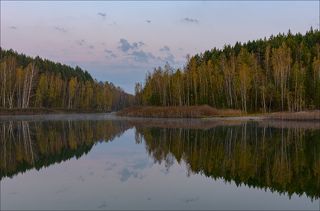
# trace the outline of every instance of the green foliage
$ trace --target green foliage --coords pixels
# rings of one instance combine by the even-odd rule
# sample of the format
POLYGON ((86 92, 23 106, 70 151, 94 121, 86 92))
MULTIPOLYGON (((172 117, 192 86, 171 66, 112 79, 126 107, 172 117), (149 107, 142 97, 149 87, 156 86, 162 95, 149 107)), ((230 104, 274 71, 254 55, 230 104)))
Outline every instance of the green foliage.
POLYGON ((78 66, 74 68, 37 57, 33 58, 17 53, 12 50, 5 50, 1 49, 0 76, 0 107, 5 108, 27 108, 34 107, 74 109, 106 111, 117 110, 130 105, 133 101, 133 96, 126 93, 119 87, 115 87, 112 83, 104 83, 93 80, 91 76, 88 72, 83 70, 78 66))
POLYGON ((51 73, 56 75, 60 75, 62 79, 67 80, 71 79, 73 77, 77 77, 79 81, 84 81, 88 80, 93 81, 93 79, 91 75, 86 71, 77 66, 74 68, 57 62, 53 62, 46 59, 43 59, 38 56, 34 58, 27 56, 23 54, 20 54, 16 52, 11 49, 9 50, 5 50, 1 48, 1 61, 6 58, 10 57, 14 57, 15 58, 17 62, 17 66, 22 66, 20 67, 25 68, 28 64, 32 63, 36 63, 35 64, 39 70, 39 73, 51 73))
POLYGON ((293 35, 290 31, 286 34, 280 34, 263 39, 252 41, 242 44, 238 42, 233 46, 228 45, 221 49, 214 49, 189 58, 183 70, 173 70, 167 64, 164 68, 158 67, 152 74, 148 74, 143 87, 136 90, 137 103, 144 105, 170 106, 183 105, 196 105, 207 104, 217 108, 231 108, 254 112, 265 112, 285 110, 296 111, 307 109, 320 109, 320 31, 311 29, 305 35, 297 34, 293 35))

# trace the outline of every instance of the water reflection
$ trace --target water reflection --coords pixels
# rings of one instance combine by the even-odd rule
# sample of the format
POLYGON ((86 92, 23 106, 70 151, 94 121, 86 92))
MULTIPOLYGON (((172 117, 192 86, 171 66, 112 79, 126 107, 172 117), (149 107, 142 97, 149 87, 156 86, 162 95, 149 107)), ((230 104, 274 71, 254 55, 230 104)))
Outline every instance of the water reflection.
MULTIPOLYGON (((149 156, 157 163, 164 163, 165 167, 164 173, 168 173, 171 167, 176 161, 187 165, 189 175, 200 174, 215 179, 221 179, 225 181, 256 188, 267 189, 288 195, 296 194, 300 195, 305 194, 313 200, 319 198, 320 190, 320 129, 316 124, 267 122, 225 122, 196 120, 190 121, 170 120, 68 120, 66 121, 4 121, 0 123, 0 153, 1 157, 0 164, 0 178, 13 177, 19 173, 34 168, 38 170, 44 167, 67 160, 74 157, 78 158, 89 152, 95 143, 108 142, 121 135, 130 128, 135 128, 135 143, 144 145, 149 156)), ((144 176, 138 172, 150 165, 146 160, 142 160, 129 167, 124 167, 119 172, 119 181, 124 182, 131 178, 143 180, 144 176)), ((118 164, 107 161, 104 169, 106 173, 114 171, 118 164)), ((199 196, 183 198, 184 203, 198 202, 199 196)), ((81 182, 87 182, 83 176, 79 175, 77 179, 81 182)), ((68 187, 64 187, 56 191, 60 193, 66 192, 68 187)), ((102 201, 98 208, 106 208, 106 202, 102 201)), ((91 169, 89 175, 94 176, 96 169, 91 169)))
POLYGON ((245 184, 251 187, 268 188, 272 191, 276 191, 280 193, 286 193, 290 196, 294 193, 301 195, 304 193, 311 198, 318 198, 320 193, 320 131, 300 128, 285 128, 263 127, 258 123, 242 123, 241 125, 235 126, 218 126, 207 130, 184 128, 167 128, 137 127, 137 131, 138 143, 141 139, 145 140, 146 147, 149 154, 158 163, 164 162, 169 169, 172 164, 174 159, 179 162, 183 161, 187 164, 189 174, 202 174, 215 179, 222 178, 226 181, 233 181, 238 185, 245 184))
POLYGON ((130 127, 124 121, 38 121, 10 121, 0 123, 0 153, 1 157, 0 164, 0 179, 7 176, 11 177, 19 172, 23 172, 34 167, 38 170, 54 163, 59 163, 74 157, 78 158, 89 152, 95 143, 104 141, 105 142, 112 141, 115 137, 119 136, 130 127))

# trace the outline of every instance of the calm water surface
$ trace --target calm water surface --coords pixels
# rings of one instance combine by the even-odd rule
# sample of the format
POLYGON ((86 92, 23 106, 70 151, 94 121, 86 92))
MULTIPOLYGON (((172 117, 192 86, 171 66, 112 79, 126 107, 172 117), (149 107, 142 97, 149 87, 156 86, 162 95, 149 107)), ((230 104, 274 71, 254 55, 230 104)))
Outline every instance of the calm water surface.
POLYGON ((188 209, 251 209, 319 210, 320 182, 320 123, 272 122, 229 122, 198 120, 154 120, 120 119, 92 115, 86 116, 50 116, 50 118, 30 118, 0 121, 1 209, 27 209, 31 210, 58 209, 188 209))

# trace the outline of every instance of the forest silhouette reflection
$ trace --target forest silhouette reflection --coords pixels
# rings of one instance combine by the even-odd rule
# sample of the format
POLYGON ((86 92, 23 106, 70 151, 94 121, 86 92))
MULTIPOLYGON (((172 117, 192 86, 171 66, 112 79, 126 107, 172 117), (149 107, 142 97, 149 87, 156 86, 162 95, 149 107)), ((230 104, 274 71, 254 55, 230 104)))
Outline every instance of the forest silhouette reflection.
POLYGON ((31 169, 40 169, 75 157, 78 158, 88 153, 96 143, 112 141, 116 137, 120 136, 128 129, 135 128, 135 140, 137 144, 144 144, 148 155, 157 163, 164 163, 168 169, 176 161, 186 163, 188 174, 200 174, 213 179, 221 178, 228 182, 234 182, 237 186, 244 185, 256 188, 267 189, 288 195, 296 194, 300 195, 305 194, 313 200, 319 198, 320 194, 320 128, 318 123, 296 122, 282 124, 278 121, 274 122, 209 121, 203 120, 167 120, 155 119, 151 120, 137 119, 121 119, 117 120, 75 120, 53 121, 0 121, 0 179, 11 177, 31 169))

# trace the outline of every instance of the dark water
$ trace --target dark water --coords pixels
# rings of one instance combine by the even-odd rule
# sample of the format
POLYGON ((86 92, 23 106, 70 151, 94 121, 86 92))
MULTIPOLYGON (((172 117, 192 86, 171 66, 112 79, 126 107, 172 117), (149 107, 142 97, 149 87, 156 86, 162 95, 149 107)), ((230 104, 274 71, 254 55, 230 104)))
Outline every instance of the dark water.
POLYGON ((1 209, 77 209, 221 209, 252 209, 319 210, 320 182, 320 123, 270 122, 223 122, 199 120, 133 120, 101 118, 92 117, 86 118, 71 118, 30 120, 32 119, 0 121, 0 147, 1 209))

